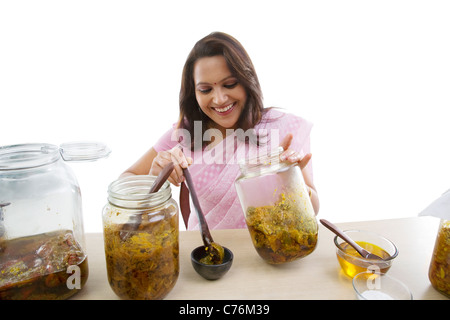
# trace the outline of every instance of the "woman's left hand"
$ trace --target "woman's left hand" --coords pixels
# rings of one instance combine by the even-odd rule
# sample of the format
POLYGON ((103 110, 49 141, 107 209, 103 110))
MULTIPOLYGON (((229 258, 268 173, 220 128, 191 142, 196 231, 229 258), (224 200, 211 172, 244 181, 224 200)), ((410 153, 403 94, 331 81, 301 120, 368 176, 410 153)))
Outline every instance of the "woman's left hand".
POLYGON ((301 169, 304 169, 310 160, 312 155, 313 154, 309 153, 305 155, 299 152, 297 152, 289 148, 291 144, 293 139, 293 135, 290 133, 285 136, 280 144, 281 147, 283 147, 284 151, 280 156, 280 160, 283 161, 287 160, 288 161, 292 163, 298 163, 301 169))

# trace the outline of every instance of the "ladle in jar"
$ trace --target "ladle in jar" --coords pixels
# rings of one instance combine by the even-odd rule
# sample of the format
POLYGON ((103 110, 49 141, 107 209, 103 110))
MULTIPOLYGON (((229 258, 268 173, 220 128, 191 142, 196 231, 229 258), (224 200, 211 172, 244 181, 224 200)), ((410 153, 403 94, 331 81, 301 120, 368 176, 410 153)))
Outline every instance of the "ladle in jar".
POLYGON ((232 252, 228 249, 214 242, 205 218, 200 206, 197 195, 194 188, 192 178, 188 169, 186 167, 183 171, 198 218, 200 224, 202 237, 204 245, 193 250, 191 254, 191 260, 194 268, 203 278, 210 280, 216 280, 223 276, 230 268, 232 264, 233 256, 232 252))
POLYGON ((3 208, 11 204, 8 202, 6 203, 0 203, 0 238, 2 238, 6 231, 3 223, 4 218, 3 215, 3 208))
MULTIPOLYGON (((173 162, 171 162, 165 166, 156 178, 152 185, 150 189, 149 194, 154 193, 159 191, 159 190, 164 184, 172 172, 174 168, 173 162)), ((142 215, 135 215, 136 219, 133 219, 133 221, 129 220, 127 223, 123 224, 122 228, 119 235, 122 241, 126 241, 132 234, 132 232, 138 230, 139 227, 142 221, 142 215)))
POLYGON ((336 226, 332 223, 324 219, 320 219, 320 222, 327 228, 338 236, 345 241, 355 249, 363 258, 368 259, 380 260, 384 260, 384 259, 377 255, 369 252, 360 246, 350 238, 342 231, 336 226))

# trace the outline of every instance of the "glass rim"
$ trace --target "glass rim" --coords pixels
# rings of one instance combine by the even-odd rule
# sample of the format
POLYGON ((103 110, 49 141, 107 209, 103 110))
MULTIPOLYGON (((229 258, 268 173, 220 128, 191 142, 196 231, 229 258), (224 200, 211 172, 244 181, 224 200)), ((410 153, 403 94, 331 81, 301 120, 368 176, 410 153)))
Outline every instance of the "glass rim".
MULTIPOLYGON (((350 229, 348 230, 343 230, 344 233, 352 232, 356 232, 370 234, 379 238, 385 241, 391 245, 392 245, 394 252, 389 258, 383 259, 383 261, 388 262, 392 261, 393 260, 397 257, 399 252, 397 247, 392 241, 381 235, 377 233, 369 231, 354 229, 350 229)), ((333 240, 335 245, 337 249, 338 250, 344 254, 346 254, 342 249, 342 248, 338 242, 338 238, 345 242, 342 238, 336 235, 335 235, 333 240)), ((352 256, 352 258, 362 261, 380 261, 377 259, 368 259, 361 256, 352 256)), ((381 248, 384 249, 385 251, 385 248, 381 248)))
POLYGON ((0 171, 7 171, 29 169, 43 166, 55 162, 60 159, 59 147, 55 145, 44 143, 27 143, 25 144, 19 144, 3 146, 0 147, 0 171))
POLYGON ((153 193, 149 193, 150 188, 157 177, 150 175, 134 175, 117 179, 108 185, 108 201, 115 206, 128 209, 146 209, 158 206, 171 198, 171 189, 170 184, 167 180, 158 192, 153 193))
POLYGON ((413 300, 413 295, 411 291, 406 284, 401 281, 398 279, 385 273, 375 273, 367 271, 363 271, 355 275, 352 280, 352 284, 354 291, 358 297, 359 298, 363 300, 368 300, 367 298, 363 296, 359 289, 357 285, 357 281, 362 277, 364 276, 373 277, 371 276, 378 277, 387 279, 390 281, 395 283, 401 287, 408 293, 410 301, 411 300, 413 300))

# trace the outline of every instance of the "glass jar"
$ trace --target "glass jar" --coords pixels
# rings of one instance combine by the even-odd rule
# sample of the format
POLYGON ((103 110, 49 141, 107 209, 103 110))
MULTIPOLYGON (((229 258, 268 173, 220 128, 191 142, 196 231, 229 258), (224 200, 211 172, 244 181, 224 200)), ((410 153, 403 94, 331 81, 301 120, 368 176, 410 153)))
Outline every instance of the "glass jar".
POLYGON ((108 280, 111 287, 118 296, 125 299, 147 299, 151 300, 162 299, 169 293, 176 283, 179 272, 179 244, 178 205, 172 198, 170 183, 166 181, 158 192, 149 194, 150 188, 157 177, 145 175, 146 176, 131 176, 119 179, 110 184, 108 191, 108 201, 103 210, 104 243, 107 267, 108 280))
POLYGON ((307 188, 299 165, 279 161, 279 157, 283 149, 281 148, 267 156, 261 156, 244 163, 240 163, 241 174, 234 183, 244 212, 247 225, 254 246, 259 255, 267 262, 271 264, 278 264, 292 261, 309 255, 315 248, 318 237, 318 225, 307 188))
POLYGON ((431 283, 434 288, 448 297, 450 297, 450 220, 441 219, 438 233, 429 269, 429 279, 431 283))
POLYGON ((84 240, 81 193, 77 180, 72 170, 64 161, 94 160, 108 155, 110 151, 103 144, 102 151, 98 143, 76 143, 64 144, 59 147, 54 145, 37 143, 5 146, 0 148, 0 299, 65 299, 78 292, 86 283, 88 275, 88 266, 84 240))

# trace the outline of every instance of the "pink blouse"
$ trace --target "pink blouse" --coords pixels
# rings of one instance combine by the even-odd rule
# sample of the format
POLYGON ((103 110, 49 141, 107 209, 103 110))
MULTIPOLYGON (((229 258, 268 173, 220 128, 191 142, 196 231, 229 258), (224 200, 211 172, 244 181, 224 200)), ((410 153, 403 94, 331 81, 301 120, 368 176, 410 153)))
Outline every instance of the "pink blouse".
MULTIPOLYGON (((244 214, 238 198, 234 183, 240 172, 238 162, 244 157, 248 159, 264 152, 268 152, 278 147, 282 139, 289 133, 293 134, 293 139, 290 148, 304 155, 310 152, 310 133, 313 125, 303 118, 274 109, 270 109, 265 114, 260 123, 255 126, 256 133, 266 137, 263 144, 259 147, 252 143, 245 143, 235 137, 244 134, 242 130, 231 131, 221 142, 211 148, 206 147, 201 150, 191 151, 184 147, 184 154, 193 158, 193 163, 189 168, 201 206, 210 229, 223 229, 242 228, 246 227, 244 214)), ((178 145, 176 126, 167 131, 157 142, 153 147, 157 152, 169 150, 178 145)), ((190 214, 187 230, 199 229, 197 214, 190 214)), ((306 168, 312 179, 312 167, 311 160, 306 168)), ((218 134, 214 130, 212 134, 218 134)))

